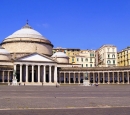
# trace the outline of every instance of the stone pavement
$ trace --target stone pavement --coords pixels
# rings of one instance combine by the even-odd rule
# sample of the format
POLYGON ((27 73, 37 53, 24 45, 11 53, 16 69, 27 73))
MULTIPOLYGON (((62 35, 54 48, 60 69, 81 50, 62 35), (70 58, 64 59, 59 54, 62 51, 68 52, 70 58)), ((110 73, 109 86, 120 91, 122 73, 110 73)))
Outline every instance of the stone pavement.
POLYGON ((51 115, 51 113, 54 115, 79 115, 78 112, 82 113, 82 115, 95 115, 93 114, 100 115, 130 115, 130 85, 101 85, 97 87, 91 86, 87 87, 83 86, 62 86, 58 88, 57 88, 53 86, 0 86, 0 115, 2 114, 13 115, 13 113, 17 113, 17 115, 26 115, 24 114, 31 115, 37 115, 35 114, 40 115, 44 113, 44 115, 51 115))

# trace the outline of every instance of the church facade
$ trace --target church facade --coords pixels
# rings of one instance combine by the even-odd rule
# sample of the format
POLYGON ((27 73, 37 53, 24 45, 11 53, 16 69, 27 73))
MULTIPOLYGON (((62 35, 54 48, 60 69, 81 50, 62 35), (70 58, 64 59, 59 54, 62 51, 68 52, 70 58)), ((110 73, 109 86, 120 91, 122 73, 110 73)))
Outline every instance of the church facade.
POLYGON ((86 68, 88 67, 82 68, 80 64, 73 64, 69 63, 69 57, 65 54, 62 52, 57 52, 53 54, 52 55, 53 45, 47 38, 43 37, 40 33, 35 30, 27 23, 27 24, 20 29, 15 32, 14 33, 3 40, 0 47, 0 82, 4 84, 5 83, 10 84, 12 81, 13 77, 13 73, 15 70, 16 74, 17 82, 21 84, 22 85, 55 85, 56 83, 65 84, 82 84, 86 76, 87 76, 88 79, 90 83, 109 84, 129 84, 130 79, 129 77, 130 71, 130 67, 106 67, 104 68, 100 67, 86 68))

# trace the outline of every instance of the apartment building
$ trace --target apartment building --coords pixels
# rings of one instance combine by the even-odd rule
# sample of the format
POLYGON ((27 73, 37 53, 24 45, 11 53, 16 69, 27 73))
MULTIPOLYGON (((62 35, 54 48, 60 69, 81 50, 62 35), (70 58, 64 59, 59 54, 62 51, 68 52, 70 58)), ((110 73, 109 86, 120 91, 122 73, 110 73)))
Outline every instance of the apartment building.
POLYGON ((96 66, 99 67, 110 67, 117 66, 117 47, 113 45, 105 45, 101 46, 97 51, 96 49, 96 58, 95 56, 96 62, 96 66))

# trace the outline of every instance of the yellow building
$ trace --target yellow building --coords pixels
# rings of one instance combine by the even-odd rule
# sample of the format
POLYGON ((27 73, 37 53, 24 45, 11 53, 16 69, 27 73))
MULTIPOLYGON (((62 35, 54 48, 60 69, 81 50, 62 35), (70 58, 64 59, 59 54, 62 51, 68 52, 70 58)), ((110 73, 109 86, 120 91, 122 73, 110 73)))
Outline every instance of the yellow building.
POLYGON ((130 47, 128 47, 122 50, 123 51, 118 52, 118 56, 117 54, 118 58, 118 66, 129 66, 130 64, 130 47))
POLYGON ((76 64, 82 64, 82 67, 95 67, 95 50, 81 50, 79 54, 75 56, 76 64))

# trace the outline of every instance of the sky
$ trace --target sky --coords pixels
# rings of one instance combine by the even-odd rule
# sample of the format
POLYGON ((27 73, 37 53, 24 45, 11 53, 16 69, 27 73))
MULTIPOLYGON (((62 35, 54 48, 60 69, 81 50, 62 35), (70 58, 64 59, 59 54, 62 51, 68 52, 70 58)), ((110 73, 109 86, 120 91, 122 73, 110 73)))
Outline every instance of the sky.
POLYGON ((0 42, 2 42, 5 38, 13 33, 18 30, 26 24, 26 20, 29 20, 29 25, 34 29, 39 32, 45 37, 50 40, 55 47, 71 48, 90 49, 96 49, 100 48, 103 44, 111 44, 116 46, 119 51, 125 48, 130 45, 130 0, 0 0, 0 42))

